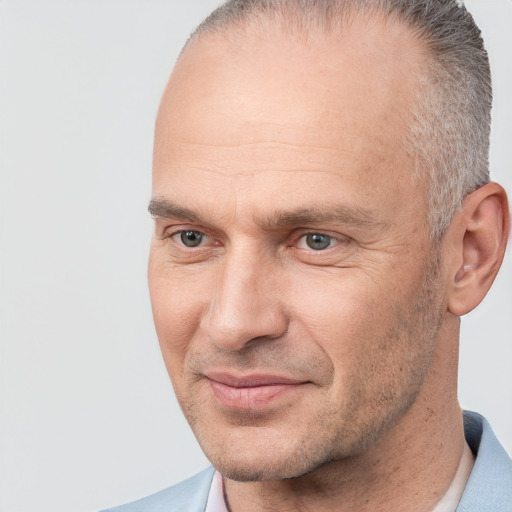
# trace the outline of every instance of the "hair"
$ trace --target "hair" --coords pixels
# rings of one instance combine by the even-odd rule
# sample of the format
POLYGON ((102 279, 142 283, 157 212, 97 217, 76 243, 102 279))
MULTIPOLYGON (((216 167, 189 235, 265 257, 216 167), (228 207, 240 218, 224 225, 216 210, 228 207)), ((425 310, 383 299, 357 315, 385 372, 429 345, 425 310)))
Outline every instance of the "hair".
POLYGON ((195 40, 207 34, 216 33, 237 37, 247 34, 252 26, 259 35, 266 28, 306 38, 319 29, 328 32, 339 30, 356 16, 366 18, 380 14, 391 21, 402 23, 424 44, 429 60, 420 78, 420 94, 411 115, 411 124, 403 145, 415 163, 414 173, 425 178, 427 184, 428 224, 433 240, 440 240, 454 215, 467 195, 489 181, 489 144, 492 91, 488 57, 479 29, 461 1, 451 0, 229 0, 218 8, 197 27, 185 45, 184 50, 195 40))

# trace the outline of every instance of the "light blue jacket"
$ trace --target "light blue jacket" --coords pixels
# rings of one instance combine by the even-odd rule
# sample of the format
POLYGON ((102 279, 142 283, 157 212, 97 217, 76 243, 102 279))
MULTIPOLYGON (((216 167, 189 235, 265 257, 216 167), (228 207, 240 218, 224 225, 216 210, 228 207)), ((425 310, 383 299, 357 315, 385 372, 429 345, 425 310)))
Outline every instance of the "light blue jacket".
POLYGON ((471 412, 464 412, 464 427, 466 440, 476 457, 473 468, 456 512, 512 512, 512 461, 495 436, 488 422, 481 415, 471 412))
MULTIPOLYGON (((478 414, 470 412, 464 412, 464 427, 466 440, 477 457, 462 497, 456 512, 512 512, 512 461, 496 438, 488 422, 478 414)), ((215 468, 211 467, 185 481, 167 489, 132 503, 104 511, 102 512, 204 512, 215 468)))

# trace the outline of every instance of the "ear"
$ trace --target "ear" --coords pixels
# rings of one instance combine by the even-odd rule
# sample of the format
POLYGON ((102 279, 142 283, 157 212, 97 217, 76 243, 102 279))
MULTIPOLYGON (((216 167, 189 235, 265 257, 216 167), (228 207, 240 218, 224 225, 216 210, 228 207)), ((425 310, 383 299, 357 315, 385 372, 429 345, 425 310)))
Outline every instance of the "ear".
POLYGON ((494 281, 503 259, 510 229, 510 215, 506 192, 498 183, 488 183, 472 193, 464 200, 461 210, 456 213, 448 230, 449 240, 445 240, 449 245, 449 251, 452 256, 449 260, 449 269, 448 310, 455 315, 461 316, 471 311, 482 301, 494 281))

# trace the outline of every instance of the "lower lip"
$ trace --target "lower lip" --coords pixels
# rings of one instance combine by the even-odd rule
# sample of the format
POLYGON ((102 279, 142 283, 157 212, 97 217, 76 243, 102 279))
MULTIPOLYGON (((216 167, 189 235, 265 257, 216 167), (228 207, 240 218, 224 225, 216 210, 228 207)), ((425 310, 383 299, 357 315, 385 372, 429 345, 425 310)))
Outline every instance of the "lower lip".
POLYGON ((265 385, 250 387, 234 387, 215 381, 210 380, 210 386, 214 396, 221 405, 228 408, 247 410, 261 409, 272 404, 291 392, 296 391, 304 386, 304 384, 283 384, 265 385))

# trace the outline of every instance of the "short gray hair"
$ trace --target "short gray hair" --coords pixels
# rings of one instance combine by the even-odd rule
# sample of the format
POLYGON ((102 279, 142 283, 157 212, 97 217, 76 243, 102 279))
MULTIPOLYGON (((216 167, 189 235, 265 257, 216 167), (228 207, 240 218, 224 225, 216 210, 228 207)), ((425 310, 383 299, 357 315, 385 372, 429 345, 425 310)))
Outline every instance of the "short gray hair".
POLYGON ((479 29, 460 0, 229 0, 218 8, 197 27, 184 47, 203 35, 214 32, 245 33, 249 25, 278 27, 285 33, 293 32, 307 35, 312 27, 330 31, 340 27, 354 15, 370 15, 380 13, 409 27, 415 36, 424 43, 431 56, 430 62, 422 77, 420 97, 413 112, 409 133, 404 143, 407 151, 414 159, 417 174, 428 179, 427 205, 429 213, 427 220, 433 239, 441 239, 454 213, 458 210, 467 195, 489 181, 489 144, 492 92, 489 62, 479 29))

